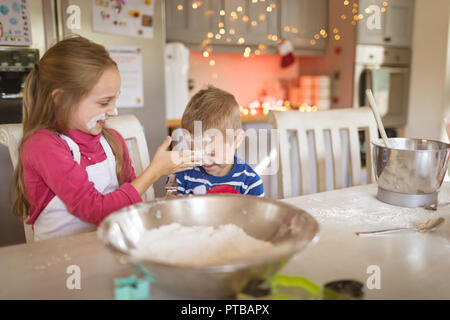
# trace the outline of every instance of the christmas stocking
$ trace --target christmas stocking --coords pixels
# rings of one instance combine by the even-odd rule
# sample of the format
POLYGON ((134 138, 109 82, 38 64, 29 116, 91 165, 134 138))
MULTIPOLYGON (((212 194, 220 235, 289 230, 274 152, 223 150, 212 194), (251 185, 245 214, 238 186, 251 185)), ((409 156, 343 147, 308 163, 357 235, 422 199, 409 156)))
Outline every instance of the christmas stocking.
POLYGON ((290 40, 284 40, 280 46, 278 48, 279 52, 282 57, 282 60, 281 64, 282 68, 286 68, 292 64, 293 64, 295 60, 294 53, 293 55, 294 48, 290 40))

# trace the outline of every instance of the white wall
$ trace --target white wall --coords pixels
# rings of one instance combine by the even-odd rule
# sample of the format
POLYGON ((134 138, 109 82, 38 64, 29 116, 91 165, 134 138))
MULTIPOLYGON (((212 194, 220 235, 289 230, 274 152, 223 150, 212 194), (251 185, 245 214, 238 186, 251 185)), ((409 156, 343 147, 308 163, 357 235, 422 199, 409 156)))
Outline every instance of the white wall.
POLYGON ((448 140, 444 131, 443 119, 450 115, 449 70, 449 42, 450 0, 416 0, 413 35, 411 77, 408 120, 406 128, 406 136, 413 138, 427 138, 441 140, 448 140))

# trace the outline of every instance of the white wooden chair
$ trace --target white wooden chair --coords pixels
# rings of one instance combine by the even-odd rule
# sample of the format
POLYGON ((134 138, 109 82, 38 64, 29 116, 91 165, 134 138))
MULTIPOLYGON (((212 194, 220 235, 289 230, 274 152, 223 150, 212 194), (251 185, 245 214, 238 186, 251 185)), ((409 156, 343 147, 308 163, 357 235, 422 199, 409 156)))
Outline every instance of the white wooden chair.
MULTIPOLYGON (((146 168, 150 165, 150 161, 148 147, 143 127, 135 115, 128 114, 110 118, 107 123, 109 128, 111 128, 119 132, 126 141, 135 172, 137 176, 141 175, 146 168)), ((153 186, 151 186, 142 197, 143 201, 150 201, 155 199, 155 195, 153 186)))
MULTIPOLYGON (((0 144, 4 145, 4 146, 8 147, 14 170, 17 165, 19 156, 18 151, 19 145, 23 135, 22 124, 8 124, 4 125, 0 125, 0 144)), ((32 229, 31 225, 29 225, 24 222, 24 227, 26 242, 28 243, 32 243, 34 239, 34 233, 32 229)))
POLYGON ((298 166, 300 170, 300 195, 311 194, 311 159, 315 160, 317 192, 326 192, 326 161, 325 134, 329 134, 331 150, 330 149, 333 172, 333 181, 334 189, 344 188, 344 159, 346 155, 342 149, 343 144, 348 144, 350 153, 349 158, 350 181, 353 186, 362 184, 362 173, 360 153, 359 131, 364 131, 366 139, 366 171, 367 183, 374 181, 370 141, 378 137, 377 125, 371 111, 367 106, 356 109, 351 108, 307 113, 303 113, 298 111, 274 112, 269 113, 269 119, 274 129, 278 129, 278 157, 280 166, 278 170, 278 188, 279 198, 288 198, 293 196, 292 183, 292 175, 290 163, 290 153, 289 132, 293 132, 297 138, 298 160, 298 166), (308 132, 313 133, 314 151, 311 155, 308 145, 308 132), (346 131, 348 142, 342 140, 342 131, 346 131))
MULTIPOLYGON (((142 125, 134 115, 123 115, 112 118, 108 120, 108 127, 112 128, 119 132, 126 141, 136 174, 138 176, 147 168, 150 163, 148 148, 142 125)), ((0 144, 8 147, 11 159, 14 169, 16 168, 18 160, 18 147, 23 135, 22 124, 7 124, 5 125, 0 125, 0 144)), ((33 242, 34 236, 31 226, 25 223, 24 222, 25 235, 27 243, 33 242)), ((142 197, 144 201, 154 200, 155 196, 153 187, 150 187, 142 197)))

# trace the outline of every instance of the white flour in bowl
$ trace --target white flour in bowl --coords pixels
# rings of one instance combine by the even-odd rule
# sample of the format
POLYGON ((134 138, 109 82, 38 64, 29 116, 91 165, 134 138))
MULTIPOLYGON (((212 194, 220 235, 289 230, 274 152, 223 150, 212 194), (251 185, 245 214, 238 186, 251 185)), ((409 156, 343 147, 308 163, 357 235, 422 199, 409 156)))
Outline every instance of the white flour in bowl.
POLYGON ((246 234, 244 230, 235 225, 223 225, 216 228, 209 226, 198 226, 186 227, 175 223, 158 228, 146 231, 142 236, 138 244, 137 249, 133 250, 132 255, 140 259, 149 259, 165 263, 189 266, 195 266, 225 264, 238 260, 257 256, 263 254, 275 247, 271 243, 261 240, 256 239, 246 234))

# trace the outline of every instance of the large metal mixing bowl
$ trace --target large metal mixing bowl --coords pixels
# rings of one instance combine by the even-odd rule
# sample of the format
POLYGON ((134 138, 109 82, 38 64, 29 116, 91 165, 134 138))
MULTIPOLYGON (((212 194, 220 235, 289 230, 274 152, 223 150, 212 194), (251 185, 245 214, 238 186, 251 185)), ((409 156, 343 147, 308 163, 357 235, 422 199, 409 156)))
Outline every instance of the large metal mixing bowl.
POLYGON ((166 199, 138 204, 121 210, 111 215, 102 222, 98 230, 98 235, 103 244, 117 254, 120 261, 145 267, 155 279, 158 286, 173 293, 187 297, 218 298, 230 297, 244 288, 251 279, 268 276, 278 271, 289 258, 302 250, 317 238, 319 227, 315 219, 303 210, 274 200, 238 195, 205 195, 166 199), (196 267, 185 267, 148 260, 139 260, 132 255, 132 250, 136 247, 144 231, 173 223, 178 223, 184 226, 216 226, 234 224, 241 227, 249 236, 274 243, 274 250, 258 257, 248 257, 237 262, 221 265, 212 265, 196 267))
POLYGON ((372 141, 374 171, 378 185, 378 198, 383 201, 391 204, 409 207, 414 207, 437 204, 437 194, 446 174, 448 165, 450 145, 442 142, 430 140, 402 138, 389 138, 390 148, 385 147, 382 139, 372 141))

